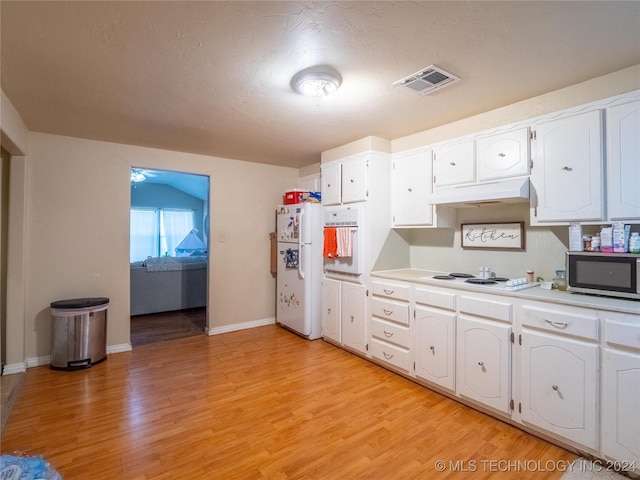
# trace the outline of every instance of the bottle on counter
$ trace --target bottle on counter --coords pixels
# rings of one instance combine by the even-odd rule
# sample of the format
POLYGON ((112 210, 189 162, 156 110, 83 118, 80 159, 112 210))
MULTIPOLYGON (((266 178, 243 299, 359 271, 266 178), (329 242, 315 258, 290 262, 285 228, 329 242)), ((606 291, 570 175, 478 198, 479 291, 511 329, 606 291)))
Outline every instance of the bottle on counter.
POLYGON ((558 290, 562 291, 566 291, 567 286, 566 285, 566 271, 564 270, 556 270, 555 273, 556 276, 553 279, 553 283, 558 290))
POLYGON ((629 252, 634 253, 640 253, 640 234, 637 232, 633 232, 630 237, 629 244, 629 252))
POLYGON ((601 250, 601 243, 600 236, 598 235, 594 235, 592 238, 592 248, 594 252, 600 252, 601 250))

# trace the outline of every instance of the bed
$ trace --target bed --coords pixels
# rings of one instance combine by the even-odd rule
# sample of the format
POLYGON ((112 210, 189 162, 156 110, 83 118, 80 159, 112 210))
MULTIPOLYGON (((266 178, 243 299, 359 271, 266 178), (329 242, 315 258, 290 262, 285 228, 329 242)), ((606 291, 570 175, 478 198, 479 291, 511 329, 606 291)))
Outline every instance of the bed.
POLYGON ((130 303, 131 315, 138 315, 202 307, 206 306, 207 290, 207 270, 208 258, 204 256, 189 256, 187 257, 163 257, 151 258, 130 264, 130 303))

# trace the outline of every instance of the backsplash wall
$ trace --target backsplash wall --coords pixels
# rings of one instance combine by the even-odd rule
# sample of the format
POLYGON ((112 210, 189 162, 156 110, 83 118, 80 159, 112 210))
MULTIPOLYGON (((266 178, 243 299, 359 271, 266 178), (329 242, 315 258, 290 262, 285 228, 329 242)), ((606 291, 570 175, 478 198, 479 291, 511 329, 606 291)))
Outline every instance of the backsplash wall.
POLYGON ((412 268, 449 272, 454 271, 475 274, 480 266, 488 266, 498 275, 512 278, 525 277, 527 269, 535 270, 535 275, 550 280, 557 269, 564 269, 565 253, 568 247, 568 226, 544 227, 530 227, 529 222, 529 203, 486 206, 471 208, 461 208, 456 210, 456 227, 449 229, 412 229, 407 237, 410 247, 410 264, 412 268), (525 228, 525 251, 462 249, 461 244, 461 223, 499 223, 523 221, 525 228))

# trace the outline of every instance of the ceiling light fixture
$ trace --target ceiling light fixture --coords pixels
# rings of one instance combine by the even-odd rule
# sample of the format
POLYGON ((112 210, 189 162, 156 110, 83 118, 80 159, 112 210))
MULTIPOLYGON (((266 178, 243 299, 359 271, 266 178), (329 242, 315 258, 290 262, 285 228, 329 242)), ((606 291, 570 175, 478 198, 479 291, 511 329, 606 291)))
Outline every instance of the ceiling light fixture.
POLYGON ((294 75, 291 81, 291 85, 294 91, 300 94, 318 98, 328 96, 334 93, 341 85, 342 79, 339 73, 331 67, 327 66, 315 66, 303 70, 294 75))

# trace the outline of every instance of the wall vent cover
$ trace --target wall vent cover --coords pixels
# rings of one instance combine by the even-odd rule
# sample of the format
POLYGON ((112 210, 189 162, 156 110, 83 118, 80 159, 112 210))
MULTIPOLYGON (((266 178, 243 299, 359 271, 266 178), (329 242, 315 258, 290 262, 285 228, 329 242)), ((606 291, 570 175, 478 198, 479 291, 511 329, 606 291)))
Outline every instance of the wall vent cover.
POLYGON ((407 88, 420 94, 425 94, 442 87, 453 83, 459 79, 459 78, 433 65, 431 65, 415 73, 393 83, 393 86, 399 85, 407 88))

